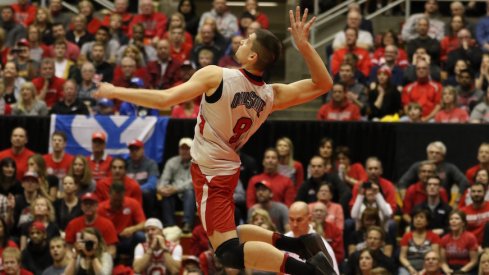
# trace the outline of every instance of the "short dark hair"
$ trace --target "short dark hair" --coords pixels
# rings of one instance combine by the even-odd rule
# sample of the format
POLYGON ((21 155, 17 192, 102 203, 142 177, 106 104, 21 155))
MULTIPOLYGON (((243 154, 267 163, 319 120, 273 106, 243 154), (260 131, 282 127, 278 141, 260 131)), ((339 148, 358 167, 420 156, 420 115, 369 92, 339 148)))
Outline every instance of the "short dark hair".
POLYGON ((53 131, 52 137, 57 136, 61 137, 66 143, 67 139, 67 136, 65 132, 61 131, 55 131, 54 133, 53 131))
POLYGON ((111 168, 116 161, 121 161, 124 165, 124 170, 125 168, 126 170, 127 166, 126 160, 120 157, 114 157, 111 162, 110 165, 111 168))
POLYGON ((258 58, 255 64, 256 69, 260 70, 264 70, 269 68, 279 59, 282 49, 282 45, 279 39, 271 32, 265 29, 259 29, 255 31, 256 38, 252 46, 252 50, 258 54, 258 58))

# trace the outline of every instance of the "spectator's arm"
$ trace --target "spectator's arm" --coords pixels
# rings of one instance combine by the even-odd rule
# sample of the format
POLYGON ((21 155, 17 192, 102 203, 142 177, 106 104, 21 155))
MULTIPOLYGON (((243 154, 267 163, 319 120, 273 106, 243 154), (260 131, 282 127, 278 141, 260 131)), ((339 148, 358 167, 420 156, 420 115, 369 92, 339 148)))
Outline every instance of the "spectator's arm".
POLYGON ((147 268, 150 263, 152 256, 153 250, 149 247, 145 252, 141 244, 135 248, 135 252, 133 264, 133 268, 135 273, 143 273, 143 271, 147 268))
POLYGON ((142 185, 141 186, 141 190, 143 191, 150 190, 148 191, 155 190, 156 190, 157 180, 157 176, 153 175, 149 176, 146 182, 142 185))
POLYGON ((381 211, 385 219, 389 219, 392 216, 393 212, 391 207, 386 201, 383 196, 379 193, 377 193, 375 199, 380 211, 381 211))

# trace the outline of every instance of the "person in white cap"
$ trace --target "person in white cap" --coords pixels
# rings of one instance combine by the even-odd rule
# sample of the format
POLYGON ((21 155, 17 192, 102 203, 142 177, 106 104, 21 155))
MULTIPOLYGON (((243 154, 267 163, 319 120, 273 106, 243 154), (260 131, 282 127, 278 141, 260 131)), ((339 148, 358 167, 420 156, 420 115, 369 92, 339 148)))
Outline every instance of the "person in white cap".
POLYGON ((192 183, 192 179, 190 171, 191 157, 190 152, 193 142, 191 138, 185 137, 180 139, 179 144, 179 154, 169 159, 166 163, 159 183, 157 189, 158 194, 163 200, 161 205, 163 220, 166 226, 172 226, 176 225, 175 216, 174 218, 176 200, 181 200, 183 203, 183 210, 184 214, 182 231, 185 233, 191 233, 194 224, 196 207, 195 202, 195 195, 192 183))
POLYGON ((180 270, 183 250, 180 244, 174 243, 165 239, 163 232, 163 226, 160 220, 153 218, 149 218, 145 223, 144 227, 146 234, 146 242, 137 245, 134 252, 134 257, 133 268, 136 273, 149 274, 168 274, 166 273, 176 274, 180 270))
POLYGON ((202 96, 200 112, 195 129, 194 144, 191 149, 192 162, 191 171, 199 214, 204 228, 220 262, 226 267, 238 269, 250 268, 259 270, 292 274, 316 274, 331 275, 336 273, 333 268, 331 256, 326 249, 320 236, 316 233, 294 238, 275 233, 254 225, 241 225, 237 227, 234 221, 234 205, 233 194, 239 178, 240 160, 238 152, 265 121, 271 112, 284 109, 310 101, 324 94, 331 89, 333 81, 322 59, 309 42, 309 31, 315 21, 314 17, 307 22, 308 10, 302 16, 299 6, 295 11, 289 10, 290 25, 289 30, 294 42, 308 67, 311 78, 288 84, 266 84, 263 79, 263 75, 279 58, 282 46, 279 39, 268 30, 259 29, 242 42, 236 53, 236 57, 242 65, 241 69, 229 69, 211 65, 201 68, 185 83, 162 91, 116 87, 109 83, 101 83, 93 96, 98 97, 115 98, 148 107, 162 109, 184 102, 198 96, 202 96), (295 252, 307 262, 303 262, 288 256, 280 249, 295 252))

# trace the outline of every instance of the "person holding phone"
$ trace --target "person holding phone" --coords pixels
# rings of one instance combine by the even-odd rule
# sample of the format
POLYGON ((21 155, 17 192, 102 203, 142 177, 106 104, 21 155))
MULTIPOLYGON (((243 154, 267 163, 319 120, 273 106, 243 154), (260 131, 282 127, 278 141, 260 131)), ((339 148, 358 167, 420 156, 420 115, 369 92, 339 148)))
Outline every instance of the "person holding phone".
POLYGON ((77 234, 77 240, 74 247, 72 256, 65 270, 65 275, 84 274, 92 274, 107 275, 112 274, 113 262, 111 255, 107 251, 104 239, 100 233, 96 228, 88 227, 77 234))

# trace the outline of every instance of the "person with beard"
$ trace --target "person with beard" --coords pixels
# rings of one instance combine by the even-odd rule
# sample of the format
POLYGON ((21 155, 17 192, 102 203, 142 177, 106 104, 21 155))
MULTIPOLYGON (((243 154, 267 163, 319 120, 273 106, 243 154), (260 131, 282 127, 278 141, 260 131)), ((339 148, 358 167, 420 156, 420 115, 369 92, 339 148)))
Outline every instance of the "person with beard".
POLYGON ((441 101, 442 87, 440 83, 431 80, 429 74, 429 63, 424 60, 418 60, 416 66, 416 72, 417 80, 405 86, 402 92, 402 102, 405 107, 405 114, 408 111, 406 107, 412 102, 416 102, 421 105, 423 112, 423 121, 428 121, 432 119, 441 108, 440 101, 441 101))
POLYGON ((42 275, 63 275, 66 267, 68 263, 66 255, 68 251, 65 246, 65 240, 60 237, 56 237, 51 239, 49 243, 49 249, 51 257, 53 261, 52 265, 45 269, 42 275))
POLYGON ((485 224, 489 222, 489 202, 486 202, 484 198, 486 190, 485 186, 481 183, 476 182, 471 186, 470 191, 470 196, 472 200, 472 204, 460 209, 466 214, 467 218, 467 231, 472 232, 477 238, 479 244, 482 244, 483 241, 484 229, 485 224))
POLYGON ((358 106, 348 100, 346 90, 344 85, 340 83, 335 83, 331 91, 331 100, 320 108, 316 116, 317 120, 338 121, 359 121, 361 117, 360 114, 360 110, 358 106))
POLYGON ((43 271, 51 265, 53 261, 49 252, 49 247, 47 239, 46 228, 44 224, 40 221, 36 221, 32 223, 29 229, 29 235, 30 241, 26 247, 22 252, 22 266, 36 275, 41 275, 43 271))
POLYGON ((4 29, 6 33, 5 42, 7 47, 13 47, 18 40, 26 36, 26 30, 24 26, 15 20, 15 13, 14 9, 10 6, 4 6, 0 11, 1 16, 0 19, 0 28, 4 29))
POLYGON ((484 96, 484 92, 479 88, 475 87, 474 82, 474 75, 472 71, 468 69, 464 69, 459 72, 456 78, 456 84, 455 88, 458 94, 457 101, 458 106, 462 107, 470 113, 475 106, 478 102, 482 101, 484 96))
POLYGON ((278 232, 283 233, 290 231, 290 227, 288 221, 288 208, 284 204, 280 202, 272 201, 273 194, 271 187, 271 183, 267 181, 263 181, 255 184, 256 195, 256 199, 257 203, 251 207, 248 211, 248 217, 251 219, 255 210, 259 209, 263 209, 268 212, 273 223, 276 227, 278 232))

